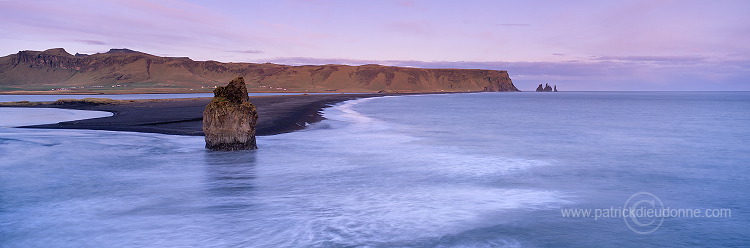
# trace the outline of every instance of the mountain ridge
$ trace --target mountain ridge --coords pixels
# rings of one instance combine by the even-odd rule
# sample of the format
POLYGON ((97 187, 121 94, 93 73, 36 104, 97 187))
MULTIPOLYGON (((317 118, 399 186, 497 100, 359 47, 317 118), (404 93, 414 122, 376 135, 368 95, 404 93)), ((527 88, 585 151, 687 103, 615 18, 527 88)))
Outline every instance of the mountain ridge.
POLYGON ((72 55, 62 48, 54 48, 43 51, 23 51, 0 58, 0 92, 17 90, 24 91, 55 91, 59 93, 86 92, 96 92, 107 93, 120 91, 125 92, 156 93, 209 92, 215 87, 238 76, 244 76, 250 91, 257 92, 291 91, 300 92, 455 92, 480 91, 518 91, 506 71, 474 69, 432 69, 386 66, 370 64, 357 66, 343 65, 309 65, 295 66, 266 63, 225 63, 214 61, 195 61, 187 57, 161 57, 124 48, 89 55, 81 54, 72 55))

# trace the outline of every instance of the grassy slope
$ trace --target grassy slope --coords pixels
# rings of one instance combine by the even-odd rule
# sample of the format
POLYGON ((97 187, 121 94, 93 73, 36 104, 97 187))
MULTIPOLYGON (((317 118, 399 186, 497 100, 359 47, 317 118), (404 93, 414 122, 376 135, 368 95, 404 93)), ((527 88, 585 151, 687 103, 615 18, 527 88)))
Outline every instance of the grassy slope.
POLYGON ((376 92, 382 90, 392 92, 487 91, 516 91, 506 71, 451 69, 429 69, 394 67, 375 65, 352 66, 340 65, 324 65, 292 66, 270 64, 234 63, 221 63, 213 61, 194 61, 187 58, 160 57, 142 53, 113 53, 97 54, 84 57, 76 57, 60 49, 53 49, 42 52, 26 51, 0 58, 0 93, 19 90, 49 92, 55 88, 76 88, 52 93, 161 93, 210 92, 214 86, 222 85, 237 76, 244 76, 250 90, 256 92, 296 91, 301 92, 376 92))

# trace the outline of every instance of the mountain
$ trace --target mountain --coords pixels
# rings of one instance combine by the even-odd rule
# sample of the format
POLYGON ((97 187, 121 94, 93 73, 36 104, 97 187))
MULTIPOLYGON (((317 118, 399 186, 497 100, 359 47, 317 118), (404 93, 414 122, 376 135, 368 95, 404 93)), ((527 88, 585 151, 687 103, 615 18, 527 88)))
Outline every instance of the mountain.
POLYGON ((316 65, 292 66, 267 63, 224 63, 213 61, 195 61, 185 57, 161 57, 126 49, 112 49, 105 53, 71 55, 60 47, 43 51, 23 51, 0 58, 0 92, 19 91, 44 91, 56 93, 152 93, 209 92, 216 86, 222 85, 238 76, 243 76, 251 92, 289 91, 304 92, 431 92, 502 91, 517 91, 506 71, 469 69, 428 69, 370 65, 353 66, 343 65, 316 65))

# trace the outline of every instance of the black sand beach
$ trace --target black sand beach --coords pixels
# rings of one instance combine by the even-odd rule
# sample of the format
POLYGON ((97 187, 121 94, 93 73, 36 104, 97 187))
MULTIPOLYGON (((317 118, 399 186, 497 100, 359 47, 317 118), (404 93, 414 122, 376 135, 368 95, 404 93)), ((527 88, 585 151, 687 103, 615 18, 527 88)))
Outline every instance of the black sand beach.
MULTIPOLYGON (((205 107, 211 100, 211 98, 192 98, 188 99, 173 99, 121 101, 111 104, 67 104, 63 105, 43 104, 32 107, 38 107, 107 111, 115 114, 110 117, 98 118, 41 125, 27 126, 23 128, 72 129, 81 129, 141 132, 199 136, 203 135, 202 128, 202 114, 205 107)), ((256 134, 261 136, 278 134, 303 129, 306 123, 313 123, 323 119, 319 111, 324 108, 343 101, 361 98, 383 96, 383 94, 331 94, 329 95, 290 95, 250 97, 251 102, 257 107, 259 118, 256 134)))

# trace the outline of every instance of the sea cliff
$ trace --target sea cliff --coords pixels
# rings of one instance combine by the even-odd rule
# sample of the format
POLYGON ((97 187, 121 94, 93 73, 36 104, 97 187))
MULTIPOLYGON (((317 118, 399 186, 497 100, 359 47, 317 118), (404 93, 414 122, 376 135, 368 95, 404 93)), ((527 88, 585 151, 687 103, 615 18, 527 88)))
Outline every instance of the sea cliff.
POLYGON ((517 91, 507 71, 471 69, 431 69, 370 65, 353 66, 345 65, 314 65, 294 66, 265 63, 223 63, 215 61, 195 61, 186 57, 161 57, 126 49, 113 49, 108 52, 89 55, 83 54, 72 55, 61 48, 42 51, 23 51, 0 58, 0 91, 22 90, 53 91, 60 93, 92 92, 108 93, 113 91, 148 92, 154 93, 181 92, 210 92, 218 85, 231 80, 238 75, 243 77, 252 92, 276 92, 280 91, 317 92, 455 92, 480 91, 517 91))

